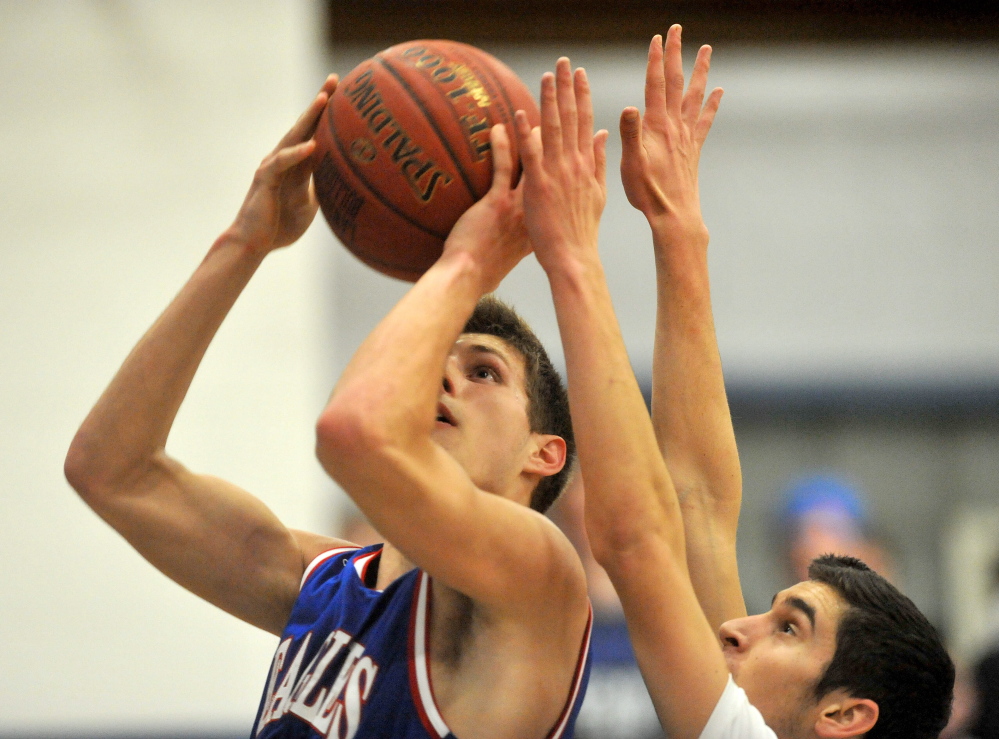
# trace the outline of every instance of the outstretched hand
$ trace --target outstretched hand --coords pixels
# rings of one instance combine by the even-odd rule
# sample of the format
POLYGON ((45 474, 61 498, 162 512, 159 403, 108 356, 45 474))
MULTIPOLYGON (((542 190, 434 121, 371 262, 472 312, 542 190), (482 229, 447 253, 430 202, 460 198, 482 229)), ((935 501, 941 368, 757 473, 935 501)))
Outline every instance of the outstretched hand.
POLYGON ((572 71, 569 60, 563 57, 557 61, 555 76, 548 72, 542 77, 541 98, 541 126, 532 129, 524 112, 517 111, 516 124, 524 170, 525 219, 528 233, 541 266, 549 273, 567 259, 596 255, 599 222, 606 200, 606 130, 593 134, 593 112, 589 86, 584 69, 572 71))
POLYGON ((480 275, 483 294, 494 290, 502 280, 531 249, 524 223, 522 182, 516 188, 512 188, 513 164, 509 137, 504 124, 495 124, 490 131, 490 138, 493 161, 493 179, 489 192, 463 214, 452 229, 445 244, 442 259, 451 259, 463 255, 471 259, 480 275))
POLYGON ((313 162, 310 158, 316 146, 313 136, 322 113, 338 82, 337 75, 330 75, 313 101, 271 153, 264 158, 255 174, 250 188, 229 233, 252 250, 263 253, 291 244, 300 238, 315 217, 318 207, 312 183, 313 162))
POLYGON ((621 171, 625 191, 630 203, 643 212, 653 225, 667 221, 670 226, 688 229, 702 229, 697 179, 699 156, 719 106, 723 91, 716 87, 704 101, 712 47, 703 45, 699 50, 689 84, 685 93, 681 53, 681 26, 675 25, 669 29, 664 47, 660 36, 654 36, 649 50, 645 90, 645 116, 641 116, 636 108, 630 107, 623 111, 620 124, 623 148, 621 171))

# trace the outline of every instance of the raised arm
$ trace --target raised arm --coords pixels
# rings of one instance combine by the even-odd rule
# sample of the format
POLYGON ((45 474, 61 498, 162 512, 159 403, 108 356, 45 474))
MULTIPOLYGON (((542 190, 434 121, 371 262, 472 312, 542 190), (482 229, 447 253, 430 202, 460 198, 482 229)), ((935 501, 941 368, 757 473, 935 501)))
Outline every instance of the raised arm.
POLYGON ((572 73, 567 59, 561 59, 554 79, 548 74, 542 83, 542 128, 531 131, 524 115, 517 118, 525 169, 525 210, 529 235, 550 283, 566 357, 570 399, 586 497, 586 526, 595 557, 606 568, 620 596, 638 661, 663 726, 674 739, 695 739, 702 730, 726 684, 727 672, 719 643, 699 607, 687 573, 683 526, 676 496, 630 364, 611 303, 597 249, 597 228, 605 197, 605 131, 594 134, 589 88, 583 70, 572 73))
POLYGON ((524 505, 497 494, 513 488, 529 491, 541 477, 556 473, 565 461, 565 443, 560 437, 529 432, 525 396, 519 395, 522 382, 509 355, 480 352, 471 357, 451 352, 478 300, 492 289, 530 250, 524 229, 520 190, 511 188, 512 165, 508 136, 501 125, 491 131, 495 173, 491 191, 460 218, 447 240, 442 257, 427 271, 363 343, 349 363, 317 425, 317 454, 325 469, 338 481, 380 532, 411 561, 452 588, 487 606, 533 614, 565 604, 564 595, 585 604, 585 587, 581 567, 568 542, 547 519, 524 505), (505 404, 516 396, 524 411, 522 433, 513 440, 504 413, 501 427, 487 429, 477 425, 484 407, 477 402, 505 404), (518 459, 503 461, 507 443, 520 443, 518 459))
POLYGON ((661 37, 655 37, 650 46, 646 79, 644 119, 634 107, 625 110, 620 121, 623 146, 621 173, 629 202, 644 213, 652 229, 657 279, 657 314, 653 364, 652 415, 656 436, 677 491, 685 524, 688 566, 700 603, 713 627, 746 614, 736 563, 736 536, 741 500, 741 471, 725 389, 711 309, 707 256, 708 232, 701 214, 698 187, 698 159, 721 99, 722 89, 716 89, 704 100, 711 50, 708 46, 700 48, 686 93, 681 58, 681 28, 674 25, 668 32, 664 51, 661 37))
POLYGON ((192 473, 164 451, 171 426, 197 369, 215 333, 267 253, 296 241, 313 220, 317 207, 310 185, 314 127, 337 81, 332 75, 303 115, 260 166, 234 224, 220 236, 184 287, 133 349, 76 434, 64 463, 67 479, 89 505, 157 568, 191 591, 236 616, 273 633, 279 633, 287 620, 306 562, 333 542, 323 537, 289 531, 262 502, 236 486, 214 477, 192 473))

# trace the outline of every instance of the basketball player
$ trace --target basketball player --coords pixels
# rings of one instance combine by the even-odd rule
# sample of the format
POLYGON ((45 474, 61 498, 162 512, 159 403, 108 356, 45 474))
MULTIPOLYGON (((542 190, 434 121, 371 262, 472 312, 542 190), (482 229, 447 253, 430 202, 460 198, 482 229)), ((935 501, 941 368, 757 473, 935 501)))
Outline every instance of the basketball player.
POLYGON ((231 483, 190 471, 164 452, 170 427, 210 341, 245 285, 270 252, 298 240, 318 210, 310 182, 313 131, 337 79, 331 77, 300 119, 261 165, 233 225, 219 237, 191 278, 136 346, 80 428, 65 460, 67 478, 88 504, 156 567, 188 589, 228 612, 280 637, 253 731, 255 737, 542 739, 568 736, 585 689, 590 615, 583 569, 569 541, 541 513, 559 494, 574 452, 565 391, 535 336, 499 301, 481 300, 528 251, 519 190, 511 189, 511 148, 502 126, 491 131, 496 172, 491 191, 455 225, 441 257, 364 342, 348 365, 317 425, 318 458, 390 543, 363 548, 330 537, 288 529, 257 499, 231 483))
POLYGON ((815 560, 808 579, 776 595, 770 612, 747 617, 738 576, 735 544, 741 494, 741 475, 711 315, 707 266, 708 234, 700 213, 697 179, 699 154, 722 97, 720 88, 704 99, 711 48, 701 48, 685 94, 679 26, 673 26, 665 40, 654 38, 648 55, 645 117, 632 107, 622 113, 622 176, 629 201, 645 214, 652 228, 658 279, 658 307, 653 386, 653 419, 650 423, 607 306, 594 317, 576 305, 562 330, 586 500, 586 526, 595 556, 607 570, 621 598, 639 665, 663 727, 672 739, 832 737, 935 737, 947 722, 955 670, 933 628, 906 597, 856 559, 829 555, 815 560))

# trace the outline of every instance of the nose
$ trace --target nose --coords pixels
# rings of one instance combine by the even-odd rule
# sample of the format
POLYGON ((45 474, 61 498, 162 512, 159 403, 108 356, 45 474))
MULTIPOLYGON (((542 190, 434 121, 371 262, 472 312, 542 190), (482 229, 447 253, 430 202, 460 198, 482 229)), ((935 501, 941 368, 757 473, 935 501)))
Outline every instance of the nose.
POLYGON ((751 625, 749 616, 745 618, 735 619, 723 623, 719 629, 719 638, 724 648, 731 648, 737 651, 742 651, 746 649, 750 641, 751 625))
POLYGON ((446 362, 442 379, 442 388, 444 393, 448 395, 453 395, 455 391, 455 374, 458 370, 456 360, 450 356, 446 362))

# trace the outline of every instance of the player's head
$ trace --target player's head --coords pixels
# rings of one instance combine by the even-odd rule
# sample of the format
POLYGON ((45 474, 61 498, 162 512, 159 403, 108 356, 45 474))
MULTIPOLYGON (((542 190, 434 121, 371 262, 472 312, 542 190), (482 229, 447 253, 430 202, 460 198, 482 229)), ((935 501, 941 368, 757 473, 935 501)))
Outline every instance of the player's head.
POLYGON ((769 612, 725 622, 719 631, 730 672, 769 724, 781 738, 805 736, 839 737, 866 736, 872 739, 903 737, 936 737, 948 718, 955 670, 935 630, 909 599, 856 558, 828 555, 816 559, 809 572, 811 578, 777 594, 769 612))
POLYGON ((486 296, 480 300, 463 330, 463 334, 480 334, 495 337, 514 350, 523 365, 523 388, 527 398, 527 419, 531 432, 560 437, 565 443, 564 463, 556 473, 541 478, 531 495, 530 507, 541 512, 546 511, 563 491, 570 477, 575 455, 575 447, 567 394, 563 383, 541 342, 526 323, 512 308, 493 296, 486 296))
POLYGON ((833 691, 842 690, 855 697, 870 699, 878 705, 879 713, 876 724, 866 735, 870 739, 933 739, 946 725, 950 713, 955 675, 954 666, 936 630, 911 601, 886 580, 853 557, 826 555, 815 559, 809 570, 809 577, 834 589, 847 605, 837 628, 835 654, 815 688, 815 697, 819 699, 833 691))

